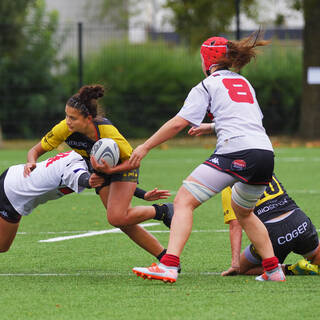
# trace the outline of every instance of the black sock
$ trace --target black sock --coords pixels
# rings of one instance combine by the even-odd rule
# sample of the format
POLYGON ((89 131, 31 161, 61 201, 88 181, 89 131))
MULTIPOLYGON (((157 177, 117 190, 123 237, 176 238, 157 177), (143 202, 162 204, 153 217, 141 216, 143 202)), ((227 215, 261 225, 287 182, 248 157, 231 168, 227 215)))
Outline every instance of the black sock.
POLYGON ((155 209, 156 213, 154 218, 152 219, 159 220, 163 220, 164 217, 167 212, 168 208, 166 205, 164 205, 152 204, 152 205, 155 209))
POLYGON ((294 275, 294 273, 290 270, 287 268, 291 266, 291 264, 285 264, 285 270, 284 271, 285 275, 294 275))
POLYGON ((164 249, 157 257, 158 260, 160 261, 162 257, 166 254, 167 249, 164 249))

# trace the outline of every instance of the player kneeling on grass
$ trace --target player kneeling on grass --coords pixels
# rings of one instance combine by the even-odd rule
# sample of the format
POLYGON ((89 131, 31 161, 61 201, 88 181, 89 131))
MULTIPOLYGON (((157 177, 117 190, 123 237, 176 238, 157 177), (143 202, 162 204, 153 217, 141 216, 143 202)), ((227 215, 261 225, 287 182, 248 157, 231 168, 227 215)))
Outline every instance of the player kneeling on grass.
MULTIPOLYGON (((305 259, 299 260, 295 265, 289 265, 281 264, 286 275, 315 275, 319 274, 320 254, 320 247, 317 232, 309 217, 305 214, 289 196, 277 178, 273 174, 273 179, 270 183, 265 192, 256 205, 254 212, 257 217, 263 222, 267 229, 272 243, 275 254, 278 258, 280 263, 283 263, 290 252, 302 255, 305 259)), ((222 193, 222 204, 224 212, 224 220, 226 224, 229 224, 232 259, 230 268, 220 274, 223 276, 228 276, 240 274, 247 275, 257 275, 262 273, 261 257, 255 248, 252 244, 248 245, 240 255, 241 247, 242 229, 240 224, 237 219, 231 206, 231 188, 225 188, 222 193)))

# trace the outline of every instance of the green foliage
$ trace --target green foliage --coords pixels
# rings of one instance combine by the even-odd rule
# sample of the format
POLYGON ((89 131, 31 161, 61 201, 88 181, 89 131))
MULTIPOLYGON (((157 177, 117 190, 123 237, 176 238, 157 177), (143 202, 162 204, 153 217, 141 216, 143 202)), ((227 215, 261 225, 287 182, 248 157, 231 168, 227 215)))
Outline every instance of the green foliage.
MULTIPOLYGON (((48 125, 56 115, 57 111, 56 107, 60 108, 61 103, 60 100, 64 89, 60 86, 57 77, 53 74, 54 69, 58 66, 56 58, 59 46, 59 40, 54 37, 58 26, 58 17, 56 12, 52 12, 48 14, 45 11, 45 1, 39 0, 29 7, 29 14, 25 16, 23 31, 19 38, 20 48, 19 54, 14 56, 5 55, 0 58, 0 78, 6 80, 1 83, 0 92, 2 99, 0 120, 5 138, 13 137, 28 138, 47 132, 48 125)), ((15 21, 12 21, 10 26, 15 30, 15 21)), ((60 116, 64 115, 61 109, 60 116)))
POLYGON ((294 45, 283 47, 280 43, 276 43, 270 47, 264 48, 263 53, 257 57, 257 60, 252 62, 243 69, 242 74, 251 82, 255 89, 258 100, 264 114, 264 124, 268 132, 272 134, 295 134, 297 131, 299 120, 302 89, 302 49, 294 45))
MULTIPOLYGON (((131 45, 127 43, 120 42, 107 45, 98 53, 93 54, 85 60, 85 83, 101 83, 108 89, 102 104, 106 109, 107 116, 120 130, 126 137, 144 137, 150 135, 171 117, 175 115, 181 107, 190 89, 203 79, 200 63, 199 53, 192 53, 182 48, 175 47, 171 48, 161 44, 131 45)), ((264 124, 269 134, 291 134, 296 132, 299 118, 299 108, 301 97, 302 68, 301 63, 301 51, 295 46, 285 46, 275 43, 263 51, 256 61, 252 61, 242 72, 256 89, 257 97, 264 114, 264 124)), ((70 66, 69 74, 63 78, 64 83, 71 95, 79 89, 73 87, 76 82, 77 66, 75 60, 70 66)))
MULTIPOLYGON (((155 131, 164 122, 177 113, 183 103, 189 89, 202 79, 202 74, 199 55, 193 55, 183 48, 169 48, 163 43, 139 45, 132 45, 122 42, 118 42, 105 47, 98 53, 93 54, 85 60, 85 70, 84 75, 85 83, 103 83, 108 91, 103 102, 107 115, 124 135, 131 137, 144 137, 155 131)), ((65 77, 65 83, 75 83, 76 63, 73 63, 69 73, 69 77, 65 77)))
POLYGON ((23 29, 28 11, 29 7, 36 1, 34 0, 18 0, 14 1, 10 0, 0 0, 0 16, 1 20, 0 24, 1 32, 0 43, 0 47, 1 57, 4 58, 8 56, 17 56, 23 44, 24 40, 23 33, 23 29))
MULTIPOLYGON (((226 32, 228 27, 230 26, 231 20, 236 14, 235 0, 199 0, 195 1, 191 0, 167 0, 165 7, 171 9, 174 14, 171 22, 175 29, 181 36, 184 41, 193 48, 198 48, 199 43, 202 43, 206 38, 226 32)), ((255 6, 255 0, 243 0, 241 3, 242 11, 251 16, 255 6)))

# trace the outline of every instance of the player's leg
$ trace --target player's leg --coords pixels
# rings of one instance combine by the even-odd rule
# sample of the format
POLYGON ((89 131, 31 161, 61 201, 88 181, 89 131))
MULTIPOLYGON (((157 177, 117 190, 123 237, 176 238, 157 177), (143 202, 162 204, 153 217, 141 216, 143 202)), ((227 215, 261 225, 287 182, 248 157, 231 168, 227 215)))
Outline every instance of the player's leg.
POLYGON ((310 260, 311 263, 316 265, 320 265, 320 243, 317 248, 312 254, 313 255, 306 255, 305 258, 309 260, 310 260))
POLYGON ((134 182, 116 181, 112 182, 109 188, 109 193, 107 205, 107 211, 108 221, 114 226, 121 227, 140 223, 147 220, 155 218, 156 209, 152 206, 141 206, 131 207, 130 204, 137 184, 134 182))
POLYGON ((263 273, 263 268, 261 264, 261 261, 251 254, 250 249, 250 245, 246 247, 246 249, 241 253, 240 258, 240 270, 239 274, 246 275, 259 275, 263 273))
POLYGON ((134 273, 143 278, 155 279, 164 281, 175 282, 177 278, 177 268, 180 263, 180 255, 191 233, 193 220, 193 211, 203 202, 209 199, 216 194, 215 189, 219 192, 227 186, 233 183, 235 179, 227 174, 202 164, 195 169, 187 179, 183 182, 183 186, 181 186, 174 201, 174 214, 171 226, 169 243, 167 252, 160 261, 160 265, 153 265, 148 268, 143 268, 137 267, 133 269, 134 273))
POLYGON ((8 251, 16 235, 19 225, 19 221, 14 223, 6 221, 4 218, 0 217, 0 252, 4 252, 8 251))
MULTIPOLYGON (((259 253, 263 260, 262 264, 266 273, 263 275, 266 275, 261 281, 265 281, 270 273, 268 280, 277 281, 284 281, 285 277, 281 268, 278 266, 279 260, 275 257, 273 248, 266 228, 264 225, 253 212, 253 208, 265 189, 265 186, 255 185, 248 185, 241 182, 236 182, 232 189, 232 200, 231 205, 242 227, 245 231, 248 237, 259 253)), ((260 278, 256 279, 260 280, 260 278)))
MULTIPOLYGON (((141 268, 137 267, 133 269, 134 273, 143 278, 158 280, 161 280, 165 282, 175 282, 178 276, 178 270, 180 263, 180 255, 191 233, 193 220, 193 210, 201 204, 183 185, 179 190, 174 201, 174 215, 171 223, 169 245, 166 253, 160 261, 160 264, 153 264, 147 268, 141 268)), ((185 182, 188 181, 197 183, 200 186, 199 182, 192 177, 188 177, 185 182)))
MULTIPOLYGON (((138 245, 154 256, 158 258, 164 250, 164 248, 155 237, 142 227, 138 225, 132 225, 128 226, 124 226, 119 228, 126 234, 138 245)), ((100 190, 99 195, 106 209, 108 208, 108 204, 109 192, 110 186, 106 186, 100 190)), ((107 210, 107 217, 109 213, 107 210)))

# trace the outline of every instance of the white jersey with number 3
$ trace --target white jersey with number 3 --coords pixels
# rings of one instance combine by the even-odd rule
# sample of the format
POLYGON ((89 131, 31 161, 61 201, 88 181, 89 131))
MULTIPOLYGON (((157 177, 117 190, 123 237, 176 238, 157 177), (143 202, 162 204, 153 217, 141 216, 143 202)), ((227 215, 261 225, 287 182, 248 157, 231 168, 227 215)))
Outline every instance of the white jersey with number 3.
POLYGON ((202 122, 207 112, 211 113, 214 118, 217 140, 216 153, 224 154, 249 149, 260 149, 273 151, 272 145, 268 137, 262 124, 262 120, 263 116, 256 98, 255 92, 251 85, 245 78, 238 74, 228 70, 219 70, 214 72, 191 90, 183 106, 177 115, 189 121, 193 126, 199 126, 202 122))
POLYGON ((38 163, 35 169, 26 177, 23 176, 24 166, 23 164, 12 166, 9 168, 4 181, 4 190, 7 197, 11 204, 18 213, 22 215, 28 215, 37 206, 50 200, 53 200, 73 191, 79 193, 85 189, 83 187, 79 187, 78 182, 79 176, 88 170, 86 163, 80 155, 73 151, 60 153, 53 157, 38 163))

